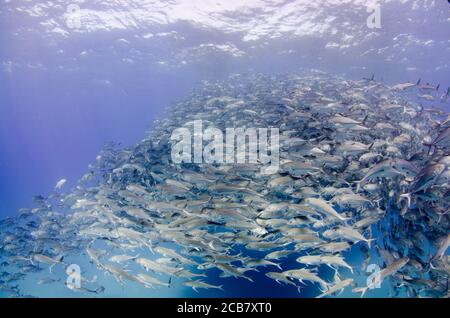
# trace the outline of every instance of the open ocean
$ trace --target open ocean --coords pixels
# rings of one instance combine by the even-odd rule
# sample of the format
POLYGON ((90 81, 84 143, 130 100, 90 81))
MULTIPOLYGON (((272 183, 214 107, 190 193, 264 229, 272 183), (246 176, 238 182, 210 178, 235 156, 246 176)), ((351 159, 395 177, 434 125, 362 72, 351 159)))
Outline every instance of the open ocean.
MULTIPOLYGON (((235 75, 268 77, 310 74, 316 72, 356 82, 368 78, 388 88, 400 83, 422 83, 440 87, 430 93, 434 99, 423 98, 415 87, 403 94, 412 103, 449 112, 450 98, 442 98, 450 85, 450 4, 447 0, 313 1, 299 0, 289 1, 279 0, 223 1, 219 0, 169 1, 126 0, 108 1, 28 1, 0 0, 0 219, 11 219, 15 225, 20 224, 19 209, 36 207, 36 196, 48 197, 52 195, 59 180, 67 180, 58 193, 75 193, 80 179, 91 171, 105 145, 114 144, 115 149, 131 149, 171 114, 171 106, 184 100, 205 83, 227 83, 235 75), (381 20, 367 21, 375 10, 381 20)), ((319 285, 309 282, 295 286, 277 282, 264 275, 276 267, 258 267, 259 271, 244 272, 252 281, 240 278, 221 278, 219 268, 209 268, 203 281, 223 289, 201 289, 197 292, 184 284, 181 277, 154 276, 171 287, 148 288, 127 280, 122 284, 107 270, 100 270, 87 256, 85 247, 64 252, 64 266, 57 264, 49 271, 46 263, 23 271, 8 260, 17 254, 28 258, 39 252, 54 257, 61 251, 50 251, 51 237, 31 248, 24 244, 31 236, 5 224, 0 227, 2 271, 0 297, 315 297, 320 294, 319 285), (92 281, 91 292, 76 292, 66 286, 66 267, 70 264, 80 265, 82 277, 92 281), (13 235, 13 252, 7 251, 7 235, 13 235), (8 274, 19 273, 8 281, 8 274)), ((356 273, 342 267, 338 270, 342 277, 352 277, 355 285, 364 286, 368 273, 360 267, 364 258, 360 242, 341 254, 356 273)), ((380 288, 367 292, 367 297, 412 297, 404 288, 394 295, 391 283, 387 278, 380 288)), ((263 259, 266 252, 246 249, 237 243, 228 252, 238 259, 241 254, 254 259, 263 259)), ((296 269, 296 258, 311 253, 304 251, 283 259, 283 270, 296 269)), ((328 266, 320 266, 318 276, 327 281, 333 281, 334 270, 328 266)), ((150 258, 156 257, 146 249, 135 248, 126 254, 150 258)), ((137 273, 143 268, 134 261, 124 267, 129 273, 137 273)), ((332 296, 360 297, 350 287, 332 296)), ((371 235, 380 242, 386 234, 374 227, 371 235)), ((371 248, 372 262, 382 264, 380 257, 371 248)), ((166 243, 180 254, 187 250, 175 244, 166 243)), ((102 242, 94 242, 99 250, 113 248, 102 242)), ((68 208, 60 208, 63 215, 74 213, 68 208)), ((424 244, 425 254, 435 251, 424 244)), ((61 197, 52 198, 55 208, 61 197)), ((191 115, 195 112, 187 107, 184 112, 191 115)), ((199 263, 201 256, 192 254, 199 263)))

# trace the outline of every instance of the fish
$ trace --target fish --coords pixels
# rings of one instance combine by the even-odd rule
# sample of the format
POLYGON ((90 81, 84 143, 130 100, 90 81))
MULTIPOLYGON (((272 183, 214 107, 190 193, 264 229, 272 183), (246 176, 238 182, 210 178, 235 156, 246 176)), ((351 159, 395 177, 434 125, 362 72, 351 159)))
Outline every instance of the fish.
POLYGON ((322 290, 327 290, 328 286, 328 283, 315 274, 313 271, 305 269, 292 269, 294 270, 290 270, 282 272, 282 274, 286 277, 297 280, 301 283, 304 283, 304 281, 310 281, 316 283, 317 283, 321 286, 322 290))
POLYGON ((416 84, 407 82, 408 83, 402 83, 394 85, 391 89, 395 91, 395 90, 399 90, 402 91, 416 86, 419 85, 420 81, 420 79, 416 84))
POLYGON ((33 254, 30 259, 30 260, 33 265, 36 263, 44 263, 50 265, 49 267, 49 271, 52 272, 53 267, 57 264, 63 264, 63 262, 64 256, 62 255, 58 256, 55 258, 50 257, 46 255, 40 254, 33 254))
POLYGON ((296 261, 303 264, 312 265, 319 265, 324 264, 329 266, 331 267, 333 266, 344 267, 348 268, 353 274, 353 268, 345 262, 343 258, 341 256, 335 255, 328 255, 324 254, 326 255, 311 255, 301 256, 296 259, 296 261))
POLYGON ((218 286, 206 283, 200 280, 195 280, 197 281, 190 281, 184 282, 184 286, 185 285, 192 288, 194 291, 198 292, 198 289, 216 289, 223 290, 223 286, 222 285, 218 286))
POLYGON ((123 285, 124 285, 124 281, 127 280, 140 283, 140 280, 127 272, 127 271, 119 267, 109 264, 103 264, 101 267, 108 273, 112 275, 116 280, 118 282, 123 285))
POLYGON ((324 243, 316 246, 316 248, 323 252, 328 253, 339 253, 347 250, 351 248, 351 245, 347 242, 343 241, 345 242, 334 242, 324 243))
POLYGON ((445 236, 440 238, 438 241, 438 247, 435 254, 432 258, 433 259, 441 259, 443 258, 446 251, 449 248, 450 244, 450 233, 445 236))
POLYGON ((344 239, 352 243, 356 243, 360 241, 361 241, 365 242, 368 246, 370 249, 371 241, 375 239, 367 239, 357 230, 351 227, 347 226, 339 226, 325 231, 323 234, 324 237, 332 239, 344 239))
POLYGON ((100 294, 101 293, 105 291, 105 287, 101 286, 100 286, 95 289, 91 289, 80 286, 79 287, 77 286, 65 283, 66 287, 75 292, 84 293, 100 294))
POLYGON ((174 267, 166 265, 147 259, 141 257, 136 259, 135 258, 135 262, 143 267, 147 271, 151 271, 166 274, 175 275, 182 270, 182 268, 174 267))
POLYGON ((135 259, 139 257, 139 254, 135 256, 123 255, 115 255, 110 257, 109 260, 110 262, 121 263, 127 262, 135 259))
POLYGON ((181 263, 190 264, 196 264, 195 262, 185 257, 184 257, 173 250, 167 248, 161 247, 160 248, 159 246, 155 248, 154 251, 165 256, 173 258, 181 262, 181 263))
POLYGON ((317 211, 322 214, 328 216, 341 222, 344 222, 348 220, 348 218, 341 215, 329 204, 325 201, 321 199, 312 198, 308 198, 303 202, 308 206, 309 206, 317 211))
POLYGON ((57 190, 61 189, 65 184, 68 181, 65 179, 60 179, 56 184, 54 189, 57 190))
POLYGON ((162 282, 155 278, 145 274, 141 273, 140 272, 137 276, 137 279, 143 284, 147 287, 152 287, 156 285, 166 287, 170 287, 170 279, 168 283, 166 283, 162 282))
POLYGON ((321 298, 326 297, 339 292, 340 293, 347 287, 353 284, 353 279, 350 278, 348 279, 341 280, 337 274, 336 273, 333 286, 329 286, 326 291, 317 296, 317 298, 321 298))
POLYGON ((278 283, 284 283, 288 285, 292 285, 296 287, 298 286, 293 282, 294 281, 289 280, 287 276, 285 274, 277 272, 267 272, 265 275, 270 278, 274 280, 278 283))
POLYGON ((243 274, 247 271, 252 270, 252 268, 236 268, 231 265, 223 263, 219 263, 215 264, 215 267, 222 271, 221 277, 227 277, 229 276, 237 278, 243 278, 251 282, 253 282, 253 280, 249 277, 243 274))
POLYGON ((360 180, 356 182, 357 185, 356 192, 360 192, 360 188, 369 181, 375 178, 387 177, 391 177, 401 173, 393 167, 394 162, 390 160, 386 160, 375 165, 369 169, 369 170, 364 177, 360 180))
POLYGON ((384 279, 390 276, 391 276, 401 269, 408 263, 410 259, 408 257, 404 257, 393 262, 385 268, 381 269, 379 273, 378 272, 366 287, 362 287, 356 288, 355 287, 354 292, 359 292, 361 293, 361 297, 364 297, 364 295, 369 289, 373 289, 384 281, 384 279))

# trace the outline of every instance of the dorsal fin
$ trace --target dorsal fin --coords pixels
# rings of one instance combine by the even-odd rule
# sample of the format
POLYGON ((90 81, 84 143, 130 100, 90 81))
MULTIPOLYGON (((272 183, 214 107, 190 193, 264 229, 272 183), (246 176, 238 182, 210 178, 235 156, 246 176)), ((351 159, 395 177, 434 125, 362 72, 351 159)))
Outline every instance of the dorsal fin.
POLYGON ((341 279, 339 275, 338 271, 335 271, 334 280, 335 284, 336 283, 341 281, 341 279))

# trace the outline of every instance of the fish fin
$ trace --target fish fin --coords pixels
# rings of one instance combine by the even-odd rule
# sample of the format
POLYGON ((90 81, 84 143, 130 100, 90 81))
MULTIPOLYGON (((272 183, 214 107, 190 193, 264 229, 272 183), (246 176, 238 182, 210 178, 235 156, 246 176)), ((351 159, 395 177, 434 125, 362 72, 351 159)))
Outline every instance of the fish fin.
POLYGON ((421 81, 421 78, 419 78, 416 84, 417 87, 420 83, 421 81))
POLYGON ((321 285, 319 288, 320 291, 324 294, 329 291, 329 289, 327 285, 323 286, 321 285))
POLYGON ((330 264, 327 264, 325 265, 329 267, 336 272, 337 270, 338 269, 334 267, 330 264))
POLYGON ((362 287, 358 288, 355 288, 351 291, 357 293, 361 293, 361 296, 359 297, 363 298, 368 289, 368 287, 362 287))
POLYGON ((49 272, 52 273, 53 273, 52 270, 55 264, 51 264, 49 268, 49 272))
POLYGON ((426 143, 422 143, 426 146, 428 146, 428 150, 427 155, 430 155, 433 144, 431 143, 426 144, 428 143, 426 143))
POLYGON ((223 286, 224 285, 219 285, 217 288, 222 291, 224 291, 223 286))
POLYGON ((361 124, 364 125, 365 125, 366 120, 367 120, 369 115, 366 115, 361 124))

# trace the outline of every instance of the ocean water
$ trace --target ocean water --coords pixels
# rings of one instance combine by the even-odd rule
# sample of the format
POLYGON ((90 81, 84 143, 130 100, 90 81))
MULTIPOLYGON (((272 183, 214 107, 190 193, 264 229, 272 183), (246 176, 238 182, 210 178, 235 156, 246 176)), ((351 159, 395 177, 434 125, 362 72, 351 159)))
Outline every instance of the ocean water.
MULTIPOLYGON (((120 148, 129 147, 141 140, 156 120, 166 117, 168 107, 184 98, 204 81, 221 81, 233 74, 301 74, 312 69, 354 80, 370 77, 386 85, 417 81, 440 84, 440 95, 450 86, 450 3, 445 0, 316 1, 207 1, 82 1, 0 1, 0 218, 16 217, 19 209, 33 206, 32 196, 51 194, 58 179, 67 179, 64 190, 74 187, 107 143, 113 142, 120 148), (372 28, 366 23, 373 7, 379 10, 380 26, 372 28)), ((220 279, 218 270, 209 271, 208 282, 214 285, 224 285, 224 290, 203 290, 196 292, 174 280, 170 288, 149 289, 130 282, 119 285, 111 275, 99 274, 84 255, 70 255, 65 262, 80 264, 84 277, 98 276, 96 285, 105 287, 103 294, 76 293, 65 286, 65 268, 57 265, 54 270, 60 281, 50 284, 36 285, 35 281, 50 274, 46 268, 17 282, 22 291, 21 296, 64 297, 217 297, 231 296, 314 297, 321 292, 309 282, 301 289, 276 283, 263 275, 268 269, 248 273, 254 282, 234 278, 220 279)), ((435 107, 448 111, 450 103, 418 99, 415 92, 409 97, 426 107, 435 107)), ((359 264, 362 257, 357 245, 344 254, 349 264, 359 264)), ((388 282, 384 282, 382 287, 370 293, 369 297, 392 297, 388 282)), ((320 276, 331 279, 334 271, 324 267, 320 276)), ((355 275, 355 281, 364 282, 367 276, 361 271, 355 275)), ((340 296, 355 297, 360 296, 346 289, 340 296)), ((295 268, 295 257, 286 263, 287 268, 295 268)), ((7 297, 10 293, 0 291, 0 296, 7 297)), ((130 270, 135 270, 137 265, 132 263, 130 270)))

